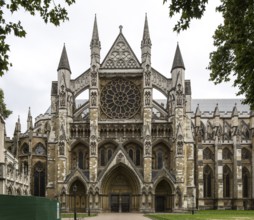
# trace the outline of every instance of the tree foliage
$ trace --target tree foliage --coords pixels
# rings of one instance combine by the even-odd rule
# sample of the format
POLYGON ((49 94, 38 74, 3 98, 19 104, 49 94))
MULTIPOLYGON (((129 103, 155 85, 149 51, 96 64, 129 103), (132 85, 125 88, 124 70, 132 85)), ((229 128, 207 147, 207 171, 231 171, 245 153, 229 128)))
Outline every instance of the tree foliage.
POLYGON ((23 27, 21 21, 13 22, 8 20, 8 13, 12 14, 17 13, 22 9, 29 13, 33 16, 38 14, 43 19, 45 23, 51 23, 57 26, 62 22, 68 19, 68 15, 67 11, 64 6, 69 6, 76 2, 73 0, 69 0, 61 1, 61 4, 56 4, 54 0, 0 0, 0 77, 8 70, 11 65, 9 58, 10 45, 6 44, 6 39, 8 35, 13 34, 17 37, 26 37, 26 32, 23 27))
MULTIPOLYGON (((233 74, 235 79, 233 85, 239 88, 237 95, 245 94, 244 104, 249 104, 252 110, 254 110, 254 0, 220 0, 220 5, 216 6, 216 11, 222 14, 224 22, 216 28, 213 38, 216 50, 210 53, 210 60, 208 68, 210 71, 210 79, 216 84, 229 81, 233 74)), ((171 0, 169 4, 169 16, 171 17, 180 13, 180 17, 173 30, 179 32, 188 28, 192 19, 201 19, 205 11, 209 0, 171 0)), ((167 0, 163 0, 163 4, 167 2, 167 0)))
MULTIPOLYGON (((73 0, 69 0, 61 1, 61 4, 56 4, 54 0, 0 0, 0 76, 10 69, 8 68, 12 65, 9 60, 9 56, 10 46, 6 42, 8 35, 12 34, 17 37, 26 37, 26 32, 23 27, 21 21, 14 22, 7 20, 9 19, 8 14, 12 14, 17 13, 22 9, 28 13, 33 16, 38 14, 42 18, 45 23, 51 23, 57 26, 62 22, 68 20, 68 15, 67 11, 64 6, 69 6, 76 2, 73 0)), ((4 93, 0 88, 0 114, 6 119, 12 112, 6 108, 4 101, 4 93)))
POLYGON ((5 119, 13 112, 7 109, 5 104, 4 101, 4 94, 2 89, 0 89, 0 115, 5 119))

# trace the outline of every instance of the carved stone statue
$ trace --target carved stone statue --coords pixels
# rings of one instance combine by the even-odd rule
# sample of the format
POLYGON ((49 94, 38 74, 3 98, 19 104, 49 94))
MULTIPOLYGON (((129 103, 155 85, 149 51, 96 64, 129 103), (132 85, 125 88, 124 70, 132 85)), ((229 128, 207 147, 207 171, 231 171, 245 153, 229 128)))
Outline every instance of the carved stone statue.
POLYGON ((62 107, 66 105, 66 99, 65 101, 66 96, 66 92, 63 90, 65 89, 64 85, 61 86, 60 99, 60 106, 62 107))

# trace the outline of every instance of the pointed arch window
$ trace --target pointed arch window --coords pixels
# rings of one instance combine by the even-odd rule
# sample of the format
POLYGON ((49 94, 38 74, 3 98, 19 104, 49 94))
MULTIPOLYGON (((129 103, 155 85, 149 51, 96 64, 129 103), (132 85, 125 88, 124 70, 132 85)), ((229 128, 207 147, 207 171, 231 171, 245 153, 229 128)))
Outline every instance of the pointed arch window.
POLYGON ((111 159, 112 155, 112 149, 109 149, 108 152, 108 161, 111 159))
POLYGON ((140 149, 137 149, 136 152, 136 166, 140 166, 141 164, 141 157, 140 159, 141 155, 140 149))
POLYGON ((211 160, 213 157, 212 151, 208 148, 208 147, 204 149, 203 154, 203 159, 207 160, 211 160))
POLYGON ((101 166, 105 166, 105 151, 103 147, 100 151, 100 164, 101 166))
POLYGON ((80 169, 84 169, 84 157, 83 152, 80 151, 78 155, 78 164, 80 169))
POLYGON ((248 149, 244 148, 242 150, 242 159, 245 160, 250 160, 251 158, 251 153, 248 149))
POLYGON ((133 162, 133 150, 131 148, 129 151, 129 156, 133 162))
POLYGON ((231 160, 232 156, 232 155, 231 151, 227 148, 224 148, 223 151, 223 159, 226 160, 231 160))
POLYGON ((160 169, 163 167, 163 155, 161 151, 159 151, 157 155, 157 168, 160 169))
POLYGON ((249 183, 250 175, 248 170, 245 166, 242 171, 242 186, 243 198, 248 198, 249 196, 249 188, 250 184, 249 183))
POLYGON ((204 192, 202 193, 204 193, 204 197, 206 198, 210 198, 212 195, 212 172, 211 168, 207 165, 204 167, 203 174, 203 182, 204 180, 203 184, 204 184, 203 188, 204 192))
POLYGON ((229 167, 228 166, 224 166, 223 169, 223 196, 226 197, 230 197, 231 195, 231 171, 229 167))
POLYGON ((40 162, 39 162, 35 165, 34 172, 34 196, 39 196, 44 197, 45 195, 45 186, 46 182, 45 175, 45 170, 44 165, 40 162))
POLYGON ((26 161, 25 160, 23 164, 24 168, 23 167, 24 171, 24 174, 27 175, 28 175, 28 162, 26 161))

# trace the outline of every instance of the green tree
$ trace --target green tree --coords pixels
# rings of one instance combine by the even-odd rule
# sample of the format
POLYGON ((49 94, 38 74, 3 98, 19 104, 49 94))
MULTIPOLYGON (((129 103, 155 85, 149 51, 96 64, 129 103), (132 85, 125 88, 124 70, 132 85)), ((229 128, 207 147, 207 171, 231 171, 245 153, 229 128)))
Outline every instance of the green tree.
MULTIPOLYGON (((237 95, 245 94, 244 104, 249 104, 252 110, 254 110, 254 0, 220 0, 220 5, 216 6, 216 11, 222 14, 224 22, 216 28, 213 38, 216 50, 210 53, 210 61, 208 67, 210 71, 210 79, 216 84, 229 81, 234 74, 235 78, 233 85, 239 88, 237 95)), ((169 2, 169 16, 172 17, 178 13, 180 17, 174 27, 174 31, 179 32, 188 29, 192 19, 201 19, 205 11, 209 0, 163 0, 163 3, 169 2)))
POLYGON ((0 89, 0 114, 4 119, 8 118, 8 116, 13 112, 11 111, 6 108, 6 104, 4 102, 4 94, 2 89, 0 89))
POLYGON ((29 13, 33 16, 38 14, 44 21, 46 23, 51 23, 57 26, 62 22, 68 19, 68 15, 67 11, 64 6, 69 6, 76 2, 73 0, 65 0, 60 4, 56 4, 54 0, 0 0, 0 77, 8 70, 11 65, 8 54, 10 50, 10 45, 6 44, 6 39, 8 35, 13 34, 17 37, 26 37, 26 32, 23 27, 20 21, 16 22, 8 21, 8 14, 11 13, 11 14, 18 13, 22 9, 29 13))
MULTIPOLYGON (((12 64, 9 60, 10 45, 7 44, 6 41, 8 35, 13 34, 17 37, 25 37, 26 33, 20 21, 15 22, 9 21, 8 14, 12 14, 17 13, 22 9, 28 13, 33 16, 38 14, 44 21, 46 23, 51 23, 57 26, 62 22, 68 20, 68 15, 67 11, 64 6, 69 6, 75 3, 75 0, 69 0, 61 1, 61 4, 56 4, 54 0, 0 0, 0 77, 7 71, 12 64)), ((6 109, 6 106, 4 102, 4 93, 0 88, 0 112, 4 118, 7 118, 12 112, 6 109)))

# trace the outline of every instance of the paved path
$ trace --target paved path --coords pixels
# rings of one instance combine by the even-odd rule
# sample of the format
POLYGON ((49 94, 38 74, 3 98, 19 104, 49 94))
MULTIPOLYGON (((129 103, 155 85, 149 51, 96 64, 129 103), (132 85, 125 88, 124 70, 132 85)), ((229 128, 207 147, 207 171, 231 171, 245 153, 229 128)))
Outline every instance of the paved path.
POLYGON ((89 220, 148 220, 149 218, 144 217, 143 214, 135 213, 99 213, 98 216, 92 218, 89 220))
MULTIPOLYGON (((149 220, 149 218, 144 217, 143 214, 135 213, 99 213, 98 215, 94 217, 84 218, 77 218, 80 220, 149 220)), ((65 218, 62 220, 66 220, 69 218, 65 218)), ((69 219, 72 220, 74 219, 69 219)))

